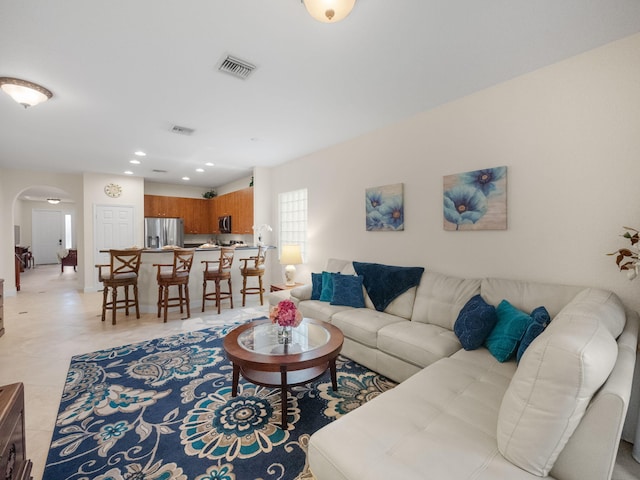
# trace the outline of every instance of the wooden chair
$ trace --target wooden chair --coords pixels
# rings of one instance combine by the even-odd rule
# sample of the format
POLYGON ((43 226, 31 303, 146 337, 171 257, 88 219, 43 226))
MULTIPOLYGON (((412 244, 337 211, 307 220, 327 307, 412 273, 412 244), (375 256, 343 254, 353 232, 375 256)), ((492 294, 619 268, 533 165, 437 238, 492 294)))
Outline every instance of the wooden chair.
POLYGON ((103 284, 103 300, 101 321, 105 321, 106 311, 111 309, 112 313, 112 325, 116 325, 116 310, 121 309, 125 309, 126 315, 129 315, 129 308, 135 307, 136 314, 136 318, 140 318, 138 299, 138 274, 141 262, 142 249, 128 249, 122 250, 110 249, 110 264, 95 265, 98 270, 99 279, 103 284), (117 300, 117 291, 118 287, 124 287, 125 299, 117 300), (133 286, 133 299, 129 299, 129 287, 133 286), (108 295, 111 288, 111 301, 108 301, 108 295))
POLYGON ((251 294, 260 294, 260 304, 263 305, 263 295, 265 291, 263 284, 263 278, 265 270, 265 260, 267 248, 263 246, 259 246, 257 255, 248 258, 238 259, 244 264, 240 266, 240 271, 243 278, 243 286, 241 290, 242 296, 242 306, 245 306, 246 295, 251 294), (248 277, 258 277, 258 286, 248 287, 246 286, 248 277))
POLYGON ((64 272, 64 267, 67 266, 71 266, 75 269, 73 270, 76 271, 77 263, 77 250, 75 249, 69 249, 68 254, 64 257, 61 258, 61 272, 64 272))
POLYGON ((174 249, 174 258, 172 264, 153 264, 157 269, 158 294, 157 313, 158 319, 164 309, 164 322, 167 322, 168 307, 180 307, 180 313, 184 312, 183 308, 186 304, 187 318, 190 318, 189 292, 188 288, 189 276, 193 260, 195 249, 174 249), (169 297, 169 290, 171 286, 178 286, 178 293, 176 297, 169 297))
POLYGON ((233 309, 233 305, 231 272, 231 268, 233 263, 235 247, 222 247, 220 251, 220 259, 211 261, 202 261, 201 263, 205 264, 205 269, 203 273, 203 289, 202 312, 205 312, 205 300, 212 300, 216 302, 217 309, 217 313, 220 314, 221 306, 221 300, 229 299, 230 303, 230 308, 233 309), (215 291, 207 294, 207 281, 215 281, 215 291), (225 280, 228 282, 228 291, 221 291, 220 283, 225 280))

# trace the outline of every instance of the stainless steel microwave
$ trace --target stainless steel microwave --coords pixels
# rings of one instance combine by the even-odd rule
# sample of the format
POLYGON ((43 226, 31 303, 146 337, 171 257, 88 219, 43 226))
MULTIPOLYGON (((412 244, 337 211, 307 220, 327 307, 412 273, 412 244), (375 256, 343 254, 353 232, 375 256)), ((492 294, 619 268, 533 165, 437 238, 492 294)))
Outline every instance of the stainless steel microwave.
POLYGON ((232 225, 232 220, 231 215, 224 215, 226 216, 221 216, 218 218, 218 222, 219 232, 222 233, 231 233, 232 225))

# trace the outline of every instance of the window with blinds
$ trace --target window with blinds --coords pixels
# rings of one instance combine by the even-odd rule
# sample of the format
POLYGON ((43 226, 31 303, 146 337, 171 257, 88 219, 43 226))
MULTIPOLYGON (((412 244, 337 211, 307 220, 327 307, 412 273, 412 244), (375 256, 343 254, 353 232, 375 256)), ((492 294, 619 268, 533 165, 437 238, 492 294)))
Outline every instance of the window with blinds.
POLYGON ((293 191, 281 193, 278 198, 279 210, 279 250, 281 253, 283 245, 300 245, 303 262, 306 261, 307 231, 307 188, 293 191))

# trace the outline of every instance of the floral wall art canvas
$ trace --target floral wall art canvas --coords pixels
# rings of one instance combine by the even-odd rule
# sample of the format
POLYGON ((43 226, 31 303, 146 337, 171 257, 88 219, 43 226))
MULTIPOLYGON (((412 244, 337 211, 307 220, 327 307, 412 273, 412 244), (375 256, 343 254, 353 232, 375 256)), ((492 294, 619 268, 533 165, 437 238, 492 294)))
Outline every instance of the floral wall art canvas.
POLYGON ((404 230, 403 184, 400 183, 366 189, 366 231, 400 231, 404 230))
POLYGON ((500 166, 451 175, 444 176, 444 230, 503 230, 507 228, 507 166, 500 166))

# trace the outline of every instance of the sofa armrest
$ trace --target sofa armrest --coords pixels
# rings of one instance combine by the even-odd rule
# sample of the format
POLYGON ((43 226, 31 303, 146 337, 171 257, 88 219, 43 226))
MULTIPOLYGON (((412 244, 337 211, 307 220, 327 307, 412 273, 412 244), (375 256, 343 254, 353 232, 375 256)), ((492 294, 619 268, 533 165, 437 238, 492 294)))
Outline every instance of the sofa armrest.
POLYGON ((298 287, 294 288, 290 290, 290 294, 293 298, 295 302, 306 300, 310 300, 312 292, 312 284, 308 284, 298 287))

